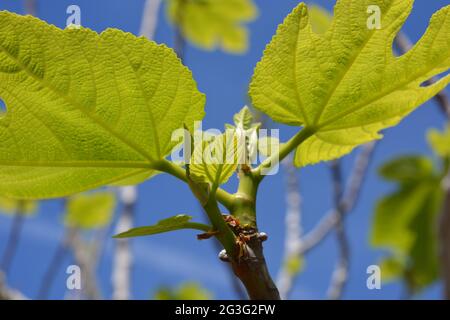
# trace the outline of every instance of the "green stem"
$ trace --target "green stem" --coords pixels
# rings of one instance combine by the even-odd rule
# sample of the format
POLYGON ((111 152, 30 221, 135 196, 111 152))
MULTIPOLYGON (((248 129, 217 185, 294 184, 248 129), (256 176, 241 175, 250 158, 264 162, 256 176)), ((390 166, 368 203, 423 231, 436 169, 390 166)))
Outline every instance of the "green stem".
POLYGON ((235 195, 235 202, 231 214, 239 219, 243 228, 242 232, 250 236, 250 240, 245 243, 246 253, 243 257, 234 258, 231 262, 234 273, 242 282, 252 300, 275 300, 280 299, 279 292, 272 279, 268 270, 263 252, 262 239, 259 235, 256 218, 256 197, 259 184, 259 180, 254 175, 251 171, 241 168, 239 174, 239 185, 237 193, 235 195))
MULTIPOLYGON (((155 169, 172 175, 177 178, 187 183, 187 178, 186 173, 184 169, 165 159, 160 161, 155 165, 155 169)), ((230 211, 232 207, 234 202, 234 197, 230 194, 224 190, 219 187, 216 192, 216 197, 214 197, 230 211)))
POLYGON ((232 214, 239 219, 242 224, 247 224, 254 228, 258 227, 257 226, 256 215, 256 205, 257 193, 259 182, 251 172, 246 173, 241 170, 239 173, 239 185, 237 193, 235 195, 234 205, 233 207, 232 214))
POLYGON ((250 168, 241 167, 239 174, 239 185, 237 193, 234 196, 234 202, 230 212, 234 216, 245 226, 248 233, 255 235, 246 243, 248 254, 241 259, 235 259, 231 261, 233 270, 236 275, 243 283, 251 299, 280 299, 279 292, 272 279, 268 270, 263 252, 262 239, 259 235, 257 224, 256 209, 257 192, 260 183, 264 177, 263 173, 263 169, 267 169, 280 162, 290 153, 313 134, 316 131, 309 129, 304 129, 299 132, 280 148, 279 153, 274 154, 264 161, 260 166, 253 170, 245 170, 250 168))
POLYGON ((295 135, 288 141, 280 146, 280 149, 278 153, 273 154, 259 165, 256 169, 253 170, 253 174, 255 178, 260 181, 265 177, 262 173, 262 168, 270 168, 273 164, 281 162, 281 161, 301 144, 315 133, 315 129, 309 128, 304 128, 295 135))
MULTIPOLYGON (((202 192, 200 195, 193 192, 200 202, 213 226, 220 233, 216 236, 230 256, 235 256, 236 254, 235 236, 233 232, 229 227, 223 218, 223 217, 217 202, 218 201, 231 211, 234 204, 234 196, 219 188, 213 190, 208 194, 204 193, 199 189, 197 192, 202 192), (205 202, 204 199, 208 199, 205 202)), ((170 174, 183 181, 189 184, 188 178, 184 169, 167 160, 162 160, 155 165, 155 169, 170 174)))
POLYGON ((155 166, 156 170, 168 173, 189 184, 194 193, 202 205, 214 228, 219 232, 217 237, 225 249, 235 274, 244 284, 251 299, 280 299, 279 293, 269 273, 264 256, 262 243, 263 239, 259 236, 256 217, 256 202, 258 187, 264 176, 263 169, 271 167, 282 160, 303 142, 316 132, 312 129, 305 128, 299 132, 280 148, 279 153, 273 154, 254 170, 245 170, 241 168, 239 175, 240 180, 238 190, 234 196, 216 186, 207 194, 201 190, 191 185, 184 169, 167 160, 160 160, 155 166), (224 220, 217 201, 223 204, 245 227, 250 239, 247 243, 241 243, 240 246, 247 246, 247 255, 242 256, 236 241, 237 238, 233 231, 224 220))
POLYGON ((206 213, 214 228, 219 232, 217 236, 218 240, 220 241, 227 253, 231 256, 235 256, 236 254, 235 236, 233 232, 229 227, 225 221, 221 213, 214 195, 210 195, 208 200, 203 206, 206 213))

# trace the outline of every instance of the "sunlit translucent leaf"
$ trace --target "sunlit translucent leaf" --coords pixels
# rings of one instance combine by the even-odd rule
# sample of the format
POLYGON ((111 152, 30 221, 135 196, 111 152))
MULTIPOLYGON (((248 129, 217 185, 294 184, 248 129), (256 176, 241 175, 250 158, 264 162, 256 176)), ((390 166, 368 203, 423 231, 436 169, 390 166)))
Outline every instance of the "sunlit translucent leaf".
POLYGON ((254 116, 249 107, 244 106, 238 113, 234 115, 233 119, 234 121, 234 125, 226 124, 225 127, 228 130, 234 130, 236 133, 245 143, 238 145, 240 154, 237 158, 242 160, 241 164, 245 163, 250 164, 256 160, 258 148, 258 140, 259 130, 261 127, 261 122, 254 122, 254 116))
POLYGON ((450 74, 433 84, 423 85, 424 81, 447 71, 450 65, 450 5, 434 14, 424 35, 412 49, 401 57, 394 56, 392 46, 394 38, 412 9, 413 0, 338 0, 335 7, 333 20, 329 29, 323 34, 314 33, 311 29, 306 5, 301 4, 287 17, 266 49, 262 59, 257 65, 250 87, 250 94, 254 106, 278 122, 295 126, 303 126, 314 133, 296 150, 295 163, 301 166, 327 160, 335 159, 350 152, 358 145, 381 138, 379 131, 395 125, 403 118, 446 86, 450 80, 450 74), (369 5, 378 5, 381 11, 381 29, 369 29, 366 24, 369 17, 367 10, 369 5))
POLYGON ((173 217, 165 219, 160 221, 156 224, 152 226, 139 227, 128 230, 113 237, 118 238, 124 238, 146 236, 158 234, 177 230, 186 229, 194 229, 206 232, 210 231, 212 228, 206 225, 200 223, 196 223, 190 222, 192 219, 192 217, 187 215, 178 215, 173 217))
POLYGON ((191 177, 195 182, 206 182, 213 186, 217 186, 226 183, 236 170, 238 165, 238 160, 240 153, 239 146, 245 146, 245 140, 239 141, 238 137, 231 130, 228 134, 224 134, 212 137, 212 141, 204 140, 203 143, 196 142, 195 145, 189 168, 191 177))
POLYGON ((161 288, 156 292, 155 297, 156 300, 212 300, 212 294, 207 290, 198 284, 197 283, 189 282, 182 285, 175 289, 164 287, 161 288))
POLYGON ((431 129, 428 133, 428 140, 435 153, 441 157, 445 158, 446 157, 450 157, 450 126, 448 126, 443 133, 435 129, 431 129))
POLYGON ((104 227, 111 223, 116 203, 114 193, 110 192, 97 192, 90 194, 81 194, 70 197, 67 201, 67 212, 65 218, 65 224, 71 227, 83 229, 95 229, 104 227))
POLYGON ((7 112, 0 116, 0 195, 22 198, 43 198, 63 196, 109 184, 125 184, 141 182, 154 174, 154 164, 169 154, 175 143, 171 141, 172 132, 186 124, 192 130, 194 121, 203 118, 204 97, 197 89, 190 71, 182 65, 171 49, 118 30, 108 29, 100 35, 88 29, 61 30, 32 17, 24 17, 6 12, 0 12, 0 98, 6 102, 7 112))
MULTIPOLYGON (((420 176, 414 177, 418 170, 400 170, 401 174, 395 176, 399 188, 394 192, 381 199, 377 206, 372 227, 371 243, 376 247, 389 249, 390 253, 385 259, 385 264, 389 263, 391 275, 401 277, 412 291, 419 291, 436 280, 438 276, 437 249, 437 219, 442 203, 442 193, 439 176, 430 171, 427 177, 423 172, 419 172, 420 176), (407 171, 413 176, 407 178, 407 171), (395 273, 392 265, 395 261, 395 273), (401 270, 397 269, 403 266, 401 270)), ((393 161, 384 167, 398 168, 407 167, 411 168, 411 164, 427 163, 428 160, 417 158, 414 162, 407 157, 393 161), (406 162, 403 167, 401 164, 402 159, 406 162)), ((419 165, 416 168, 424 168, 419 165)))
POLYGON ((14 214, 18 213, 23 214, 30 215, 35 213, 37 208, 37 202, 28 200, 18 200, 0 196, 0 213, 10 214, 14 214))
POLYGON ((248 31, 244 25, 244 23, 252 21, 256 18, 258 11, 252 0, 168 0, 167 13, 170 20, 179 26, 184 37, 201 48, 211 50, 218 47, 226 51, 233 53, 241 53, 246 51, 248 46, 248 31))

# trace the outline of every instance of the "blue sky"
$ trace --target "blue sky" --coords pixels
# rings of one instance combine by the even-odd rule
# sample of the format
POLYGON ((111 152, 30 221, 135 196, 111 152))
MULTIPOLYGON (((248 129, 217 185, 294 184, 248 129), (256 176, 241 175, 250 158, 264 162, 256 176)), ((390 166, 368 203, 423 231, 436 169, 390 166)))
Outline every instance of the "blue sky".
MULTIPOLYGON (((423 135, 431 127, 443 127, 444 120, 433 101, 421 107, 396 127, 387 131, 377 150, 359 203, 346 222, 351 245, 351 261, 350 278, 344 297, 348 299, 396 299, 401 296, 402 286, 398 283, 383 285, 381 290, 370 290, 366 288, 366 266, 377 263, 383 252, 369 247, 368 238, 374 205, 379 198, 391 190, 392 186, 376 177, 376 168, 385 161, 401 154, 418 153, 431 154, 423 135)), ((247 87, 255 65, 279 24, 298 2, 293 0, 255 0, 261 12, 258 19, 249 25, 251 40, 249 51, 243 55, 230 55, 218 51, 206 52, 188 45, 185 62, 191 69, 201 91, 207 94, 206 116, 203 127, 221 129, 246 102, 247 87)), ((133 240, 133 253, 135 257, 135 272, 133 278, 133 298, 148 299, 159 285, 176 285, 185 281, 197 281, 212 291, 216 298, 235 298, 229 280, 229 275, 222 263, 217 260, 217 251, 210 241, 197 242, 194 232, 180 232, 133 240)), ((35 296, 43 274, 63 232, 61 224, 60 204, 56 201, 43 201, 39 215, 27 220, 9 283, 31 297, 35 296)), ((39 18, 63 28, 67 17, 66 9, 71 3, 81 6, 83 26, 99 31, 109 27, 119 28, 136 34, 139 29, 144 0, 70 0, 38 0, 39 5, 38 12, 39 18)), ((186 213, 193 215, 199 220, 204 219, 198 205, 185 186, 169 176, 161 175, 139 186, 139 201, 136 225, 147 225, 174 214, 186 213)), ((282 173, 267 179, 259 191, 258 216, 260 229, 268 233, 270 238, 264 246, 271 273, 275 276, 281 262, 284 237, 284 181, 282 173)), ((337 246, 334 233, 328 239, 306 257, 306 266, 296 285, 293 299, 324 299, 336 258, 337 246)), ((300 174, 305 230, 312 228, 331 206, 330 177, 327 165, 320 164, 302 169, 300 174)), ((404 30, 414 42, 423 34, 432 14, 441 7, 449 4, 449 0, 416 0, 413 12, 405 25, 404 30)), ((103 293, 108 299, 111 291, 110 277, 111 255, 114 239, 107 242, 106 253, 99 270, 103 293)), ((174 34, 161 9, 155 41, 172 46, 174 34)), ((55 282, 50 298, 63 298, 65 291, 65 275, 62 269, 55 282)), ((0 215, 0 254, 3 250, 11 223, 11 218, 0 215)), ((14 0, 1 0, 0 8, 22 13, 22 2, 14 0)), ((440 297, 440 287, 438 283, 425 291, 420 297, 434 299, 440 297)), ((285 140, 294 133, 294 129, 281 126, 280 136, 285 140)), ((350 170, 354 155, 343 158, 345 174, 350 170)), ((334 1, 312 1, 331 10, 334 1)), ((229 186, 232 192, 235 181, 229 186)), ((66 265, 72 262, 67 258, 66 265)))

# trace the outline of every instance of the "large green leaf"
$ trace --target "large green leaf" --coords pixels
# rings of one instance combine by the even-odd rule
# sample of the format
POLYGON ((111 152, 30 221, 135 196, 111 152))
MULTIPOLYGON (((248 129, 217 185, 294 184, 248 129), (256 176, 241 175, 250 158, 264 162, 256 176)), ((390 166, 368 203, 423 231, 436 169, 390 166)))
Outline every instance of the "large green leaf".
POLYGON ((68 198, 66 217, 65 215, 65 224, 71 227, 86 229, 93 229, 105 227, 111 222, 116 204, 114 192, 97 192, 90 194, 81 194, 68 198))
POLYGON ((226 130, 232 130, 236 134, 238 138, 238 142, 243 143, 237 145, 237 149, 239 153, 237 159, 241 160, 239 164, 251 164, 255 162, 257 156, 259 140, 258 138, 259 134, 259 130, 262 124, 255 121, 254 116, 252 112, 248 106, 244 106, 240 111, 233 116, 234 125, 229 124, 225 124, 226 130))
POLYGON ((171 140, 172 131, 186 124, 192 130, 194 121, 203 118, 204 96, 197 89, 190 71, 182 65, 171 49, 118 30, 108 29, 100 35, 85 28, 61 30, 32 17, 24 17, 6 12, 0 12, 0 98, 6 102, 7 110, 6 115, 0 115, 0 194, 13 197, 30 198, 43 198, 63 196, 109 184, 139 183, 154 174, 154 164, 169 154, 174 144, 171 140))
POLYGON ((450 63, 450 6, 445 7, 433 15, 426 33, 410 51, 400 57, 395 57, 392 48, 393 40, 411 11, 413 0, 338 0, 335 7, 333 20, 329 29, 323 34, 316 34, 311 29, 306 5, 302 3, 289 14, 266 49, 262 60, 258 63, 250 87, 250 93, 254 106, 280 123, 303 127, 315 133, 296 150, 295 165, 305 165, 337 158, 348 153, 356 146, 381 137, 378 131, 395 125, 404 117, 445 87, 450 80, 450 74, 431 85, 422 85, 425 81, 448 70, 450 63), (381 11, 381 29, 369 29, 366 24, 369 17, 367 10, 369 5, 378 5, 381 11))
POLYGON ((248 46, 248 30, 242 25, 256 18, 258 11, 252 0, 169 0, 167 8, 167 12, 169 19, 180 27, 184 37, 199 47, 210 50, 219 47, 226 51, 234 53, 240 53, 246 51, 248 46))
POLYGON ((139 227, 131 229, 127 231, 114 236, 114 238, 124 238, 146 236, 158 234, 177 230, 186 229, 193 229, 202 231, 207 232, 211 230, 212 228, 206 225, 199 223, 190 222, 192 219, 192 217, 187 215, 178 215, 176 216, 159 221, 157 224, 150 226, 139 227))
POLYGON ((442 193, 439 176, 427 169, 428 175, 424 175, 423 164, 431 161, 429 159, 418 157, 403 157, 392 161, 384 166, 382 170, 384 176, 392 180, 392 176, 385 169, 401 168, 403 160, 404 166, 410 170, 400 170, 401 174, 394 176, 399 188, 394 192, 381 199, 377 206, 372 227, 371 240, 373 246, 389 249, 389 253, 382 262, 382 273, 393 279, 400 277, 404 280, 412 291, 416 292, 435 281, 438 277, 437 246, 437 218, 442 202, 442 193), (406 178, 408 171, 411 176, 406 178), (416 170, 411 169, 415 164, 416 170))

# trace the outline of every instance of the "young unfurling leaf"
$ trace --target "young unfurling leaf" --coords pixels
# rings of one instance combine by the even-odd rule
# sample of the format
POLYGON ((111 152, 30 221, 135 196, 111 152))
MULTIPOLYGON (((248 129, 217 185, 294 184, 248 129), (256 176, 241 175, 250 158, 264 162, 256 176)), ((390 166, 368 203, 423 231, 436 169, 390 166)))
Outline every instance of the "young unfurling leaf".
POLYGON ((246 130, 250 129, 252 127, 253 121, 253 115, 248 106, 244 106, 237 114, 235 114, 233 118, 235 126, 241 129, 246 130))
POLYGON ((228 180, 236 170, 238 163, 239 154, 241 153, 239 150, 239 145, 244 146, 246 141, 239 141, 238 136, 234 135, 234 131, 229 131, 229 134, 224 134, 209 138, 209 140, 202 141, 202 143, 196 143, 189 167, 191 178, 197 182, 205 182, 216 187, 227 182, 228 180))
POLYGON ((378 131, 395 125, 403 118, 446 86, 450 80, 449 74, 432 85, 424 85, 425 81, 447 71, 450 65, 450 5, 434 14, 424 35, 410 51, 400 57, 395 57, 392 50, 393 40, 412 9, 413 0, 338 0, 335 7, 333 20, 326 33, 318 34, 312 31, 307 6, 302 3, 287 17, 266 49, 262 59, 257 65, 250 88, 250 93, 254 106, 278 122, 296 126, 302 126, 313 134, 296 149, 295 164, 301 166, 338 158, 359 145, 381 137, 378 131), (382 20, 380 29, 367 28, 367 9, 370 4, 380 7, 382 20))
POLYGON ((244 106, 239 112, 234 115, 233 120, 235 125, 226 124, 225 126, 227 130, 235 130, 236 134, 242 139, 243 145, 240 145, 240 150, 242 157, 240 155, 238 158, 244 161, 239 164, 247 163, 245 164, 251 164, 255 162, 257 156, 258 148, 258 142, 259 130, 262 125, 260 122, 254 122, 254 116, 252 112, 248 106, 244 106))
POLYGON ((165 219, 160 221, 156 224, 152 226, 138 227, 114 236, 114 238, 124 238, 144 236, 152 235, 172 231, 184 229, 192 229, 199 230, 205 232, 212 230, 212 228, 206 225, 199 223, 190 222, 192 219, 192 217, 187 215, 178 215, 173 217, 165 219))
POLYGON ((202 119, 205 98, 197 89, 190 71, 184 67, 171 49, 118 30, 108 29, 100 35, 85 28, 61 30, 30 16, 24 17, 6 12, 0 12, 0 98, 6 102, 7 113, 0 115, 0 194, 20 198, 44 198, 64 196, 108 184, 129 184, 143 181, 155 172, 155 163, 169 155, 174 144, 171 140, 172 131, 186 124, 192 131, 194 121, 202 119))

